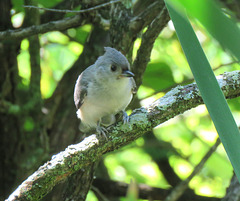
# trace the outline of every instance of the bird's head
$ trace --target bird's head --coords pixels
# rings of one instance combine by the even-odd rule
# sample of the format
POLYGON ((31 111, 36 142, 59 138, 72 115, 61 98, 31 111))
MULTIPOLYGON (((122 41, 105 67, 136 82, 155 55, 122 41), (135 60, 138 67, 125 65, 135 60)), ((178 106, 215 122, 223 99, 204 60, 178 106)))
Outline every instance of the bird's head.
POLYGON ((120 52, 113 48, 109 47, 105 47, 105 53, 103 56, 99 57, 95 64, 96 65, 98 69, 98 73, 101 73, 103 77, 110 79, 120 79, 129 77, 133 77, 134 75, 130 70, 130 65, 128 61, 124 55, 120 52))

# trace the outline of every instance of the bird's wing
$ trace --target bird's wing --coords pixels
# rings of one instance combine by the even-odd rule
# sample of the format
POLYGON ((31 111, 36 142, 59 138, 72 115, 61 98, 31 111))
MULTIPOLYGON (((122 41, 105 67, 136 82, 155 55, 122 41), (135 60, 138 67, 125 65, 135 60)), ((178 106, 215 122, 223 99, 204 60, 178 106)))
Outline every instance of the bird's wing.
POLYGON ((88 95, 87 94, 88 83, 83 79, 82 78, 84 74, 84 72, 80 74, 76 82, 75 88, 74 91, 74 100, 76 108, 79 109, 84 102, 84 98, 88 95))
POLYGON ((132 92, 134 95, 137 91, 137 88, 134 78, 131 77, 130 80, 131 78, 132 88, 132 92))

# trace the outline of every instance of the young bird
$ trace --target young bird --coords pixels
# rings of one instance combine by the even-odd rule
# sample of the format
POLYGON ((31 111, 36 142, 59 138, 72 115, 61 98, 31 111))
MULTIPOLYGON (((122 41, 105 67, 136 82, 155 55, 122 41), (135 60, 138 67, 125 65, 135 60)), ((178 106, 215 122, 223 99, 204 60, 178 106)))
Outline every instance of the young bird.
POLYGON ((102 134, 106 137, 107 130, 100 125, 108 126, 116 122, 115 115, 121 111, 123 112, 123 119, 124 123, 128 123, 129 118, 125 111, 125 109, 128 105, 133 97, 133 93, 136 93, 136 86, 135 82, 133 78, 134 74, 130 70, 130 66, 128 61, 124 55, 120 52, 113 48, 105 47, 105 54, 99 57, 94 64, 90 66, 81 73, 77 79, 74 91, 74 100, 77 110, 77 117, 81 120, 80 129, 83 132, 88 132, 94 129, 100 134, 102 134))

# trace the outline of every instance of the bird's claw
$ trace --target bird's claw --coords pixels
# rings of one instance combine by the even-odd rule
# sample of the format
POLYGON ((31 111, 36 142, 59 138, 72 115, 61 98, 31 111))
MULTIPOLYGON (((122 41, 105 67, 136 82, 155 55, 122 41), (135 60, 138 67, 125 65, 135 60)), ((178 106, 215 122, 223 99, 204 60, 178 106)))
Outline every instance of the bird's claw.
POLYGON ((96 129, 96 130, 99 135, 103 135, 108 141, 108 139, 106 135, 108 132, 106 128, 102 127, 99 125, 98 125, 96 129))
POLYGON ((126 124, 129 122, 129 118, 128 114, 124 111, 122 111, 123 113, 123 123, 126 124))

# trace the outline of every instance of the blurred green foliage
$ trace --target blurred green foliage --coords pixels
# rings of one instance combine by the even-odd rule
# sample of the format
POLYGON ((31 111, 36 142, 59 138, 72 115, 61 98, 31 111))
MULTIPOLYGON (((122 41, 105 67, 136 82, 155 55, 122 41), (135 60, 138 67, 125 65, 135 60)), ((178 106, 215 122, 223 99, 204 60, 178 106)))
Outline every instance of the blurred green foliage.
MULTIPOLYGON (((240 180, 240 171, 239 173, 240 166, 239 149, 240 137, 239 129, 235 121, 225 98, 216 79, 211 66, 208 61, 187 16, 185 11, 181 12, 173 6, 176 1, 166 0, 166 5, 176 30, 177 34, 186 57, 197 84, 203 100, 206 106, 220 138, 231 162, 239 182, 240 180)), ((238 43, 240 42, 238 38, 240 31, 235 23, 226 17, 221 11, 219 6, 213 1, 210 2, 202 0, 200 4, 192 2, 191 6, 185 5, 186 11, 192 12, 202 23, 206 28, 219 42, 223 47, 227 47, 235 56, 239 58, 239 47, 238 43), (225 29, 228 32, 226 36, 225 29), (193 6, 195 10, 193 13, 193 6)), ((177 2, 182 2, 181 0, 177 2)))
MULTIPOLYGON (((240 56, 239 51, 240 41, 239 37, 240 33, 240 30, 236 24, 236 23, 235 19, 231 16, 229 16, 229 13, 223 12, 222 12, 220 3, 214 0, 214 1, 203 0, 201 1, 187 1, 179 0, 176 5, 179 4, 178 8, 181 9, 186 9, 186 11, 198 20, 204 25, 210 34, 215 37, 222 46, 228 50, 239 60, 240 60, 240 56), (183 8, 180 7, 183 6, 183 8)), ((172 2, 176 3, 176 1, 172 2)))
MULTIPOLYGON (((161 125, 154 129, 154 134, 158 141, 170 143, 172 147, 176 150, 177 154, 171 153, 167 150, 162 150, 169 158, 172 167, 178 176, 182 179, 186 178, 208 150, 215 142, 217 135, 213 125, 204 106, 199 106, 161 125)), ((156 40, 152 54, 151 59, 143 79, 143 83, 137 94, 142 104, 147 105, 163 95, 174 86, 193 82, 193 77, 182 51, 171 22, 167 26, 156 40)), ((41 78, 41 87, 42 97, 46 99, 51 97, 58 83, 66 71, 71 67, 83 50, 84 44, 91 30, 91 26, 87 25, 76 29, 70 29, 66 32, 53 32, 40 35, 41 48, 40 52, 42 73, 41 78)), ((111 179, 130 183, 131 178, 135 178, 137 183, 145 183, 151 186, 163 188, 169 188, 170 186, 167 182, 150 155, 144 151, 147 139, 141 138, 134 143, 122 149, 106 155, 104 161, 111 179)), ((199 194, 204 195, 221 197, 224 196, 226 187, 229 185, 233 170, 231 165, 222 146, 221 145, 208 161, 201 172, 190 181, 190 186, 199 194)), ((218 75, 226 71, 233 71, 239 68, 238 64, 227 64, 233 61, 232 56, 223 50, 217 41, 196 21, 192 19, 192 23, 196 33, 213 68, 221 67, 216 70, 214 74, 218 75)), ((31 73, 30 68, 28 46, 28 40, 24 39, 21 44, 20 54, 18 55, 19 75, 21 76, 23 85, 28 87, 31 73)), ((228 101, 235 118, 239 123, 240 115, 240 98, 228 101)), ((14 0, 15 14, 12 20, 21 22, 21 17, 24 16, 22 5, 22 1, 14 0)), ((48 1, 42 0, 38 2, 39 6, 47 7, 49 8, 61 0, 48 1)), ((31 125, 31 118, 25 122, 24 129, 31 130, 34 125, 31 125)), ((140 38, 135 42, 134 51, 135 55, 140 42, 140 38)), ((91 191, 88 196, 87 200, 97 200, 91 191)))

